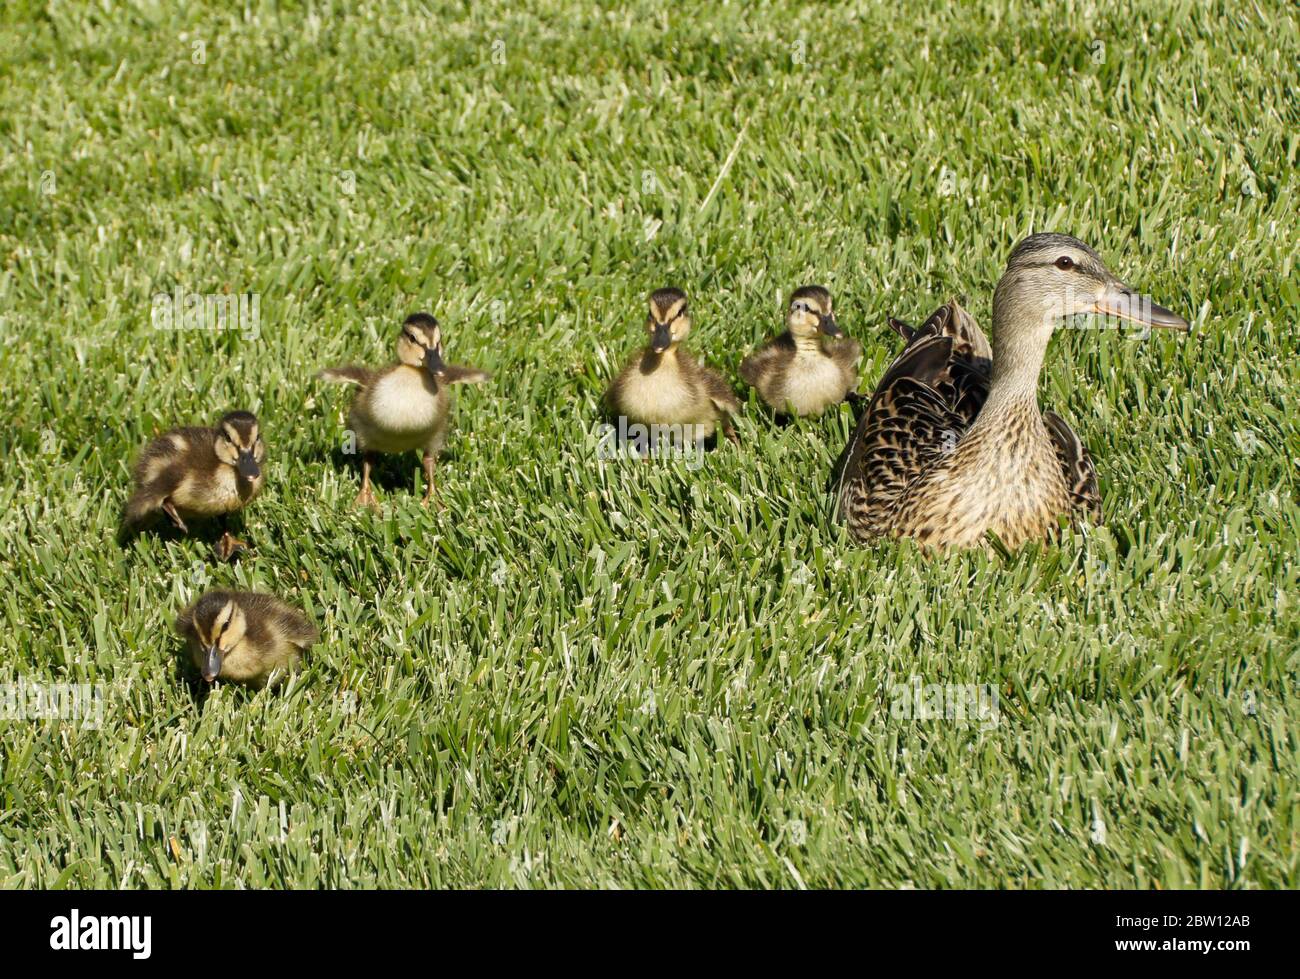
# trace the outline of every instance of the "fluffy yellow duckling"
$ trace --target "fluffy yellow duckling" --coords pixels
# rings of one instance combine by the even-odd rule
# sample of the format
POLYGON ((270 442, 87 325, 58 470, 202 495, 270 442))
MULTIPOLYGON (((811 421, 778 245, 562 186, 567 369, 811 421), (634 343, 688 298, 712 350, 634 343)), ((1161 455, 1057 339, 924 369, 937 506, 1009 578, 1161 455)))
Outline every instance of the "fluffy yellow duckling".
POLYGON ((833 315, 831 294, 824 287, 813 285, 797 289, 790 298, 787 314, 787 331, 764 344, 741 363, 739 374, 746 382, 757 389, 761 398, 778 413, 797 416, 818 415, 828 407, 839 403, 855 391, 858 382, 857 365, 862 351, 859 342, 844 336, 833 315))
POLYGON ((740 403, 732 390, 719 374, 698 362, 681 347, 692 326, 685 293, 678 289, 666 288, 655 291, 649 298, 649 314, 645 325, 651 340, 615 378, 605 395, 605 403, 612 414, 646 426, 690 426, 694 437, 702 442, 719 428, 732 440, 737 440, 730 418, 740 410, 740 403))
POLYGON ((397 340, 398 362, 379 370, 357 367, 341 367, 324 370, 319 376, 332 382, 356 384, 359 388, 349 411, 349 427, 356 435, 362 458, 362 483, 356 505, 377 505, 371 486, 371 470, 377 454, 421 450, 426 489, 422 502, 426 506, 435 494, 434 472, 437 458, 445 444, 449 427, 451 404, 450 385, 461 383, 479 383, 491 378, 489 373, 473 367, 450 365, 444 362, 442 336, 438 322, 428 313, 414 313, 405 320, 397 340))
POLYGON ((215 590, 206 593, 178 615, 175 630, 186 639, 193 663, 208 684, 220 679, 260 687, 277 682, 299 666, 302 655, 318 638, 318 631, 302 613, 274 596, 244 591, 215 590))
POLYGON ((184 517, 220 517, 223 534, 215 550, 222 560, 228 560, 247 545, 233 537, 226 527, 226 516, 245 507, 261 492, 265 480, 262 466, 267 452, 256 416, 246 411, 234 411, 223 416, 214 428, 186 427, 174 429, 150 441, 134 466, 134 490, 123 511, 119 539, 124 540, 164 512, 182 533, 189 533, 184 517))

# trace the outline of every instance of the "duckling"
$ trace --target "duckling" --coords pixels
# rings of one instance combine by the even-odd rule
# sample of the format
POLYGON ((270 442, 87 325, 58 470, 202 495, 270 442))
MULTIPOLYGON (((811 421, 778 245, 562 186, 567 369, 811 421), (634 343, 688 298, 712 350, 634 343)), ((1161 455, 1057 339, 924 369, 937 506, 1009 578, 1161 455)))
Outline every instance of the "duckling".
POLYGON ((354 505, 377 505, 371 486, 371 470, 377 453, 399 453, 421 449, 426 491, 421 504, 427 506, 435 493, 434 473, 437 457, 447 441, 451 403, 450 385, 461 383, 481 383, 491 378, 489 373, 473 367, 445 364, 439 322, 429 313, 418 312, 406 317, 397 340, 397 362, 378 371, 360 367, 341 367, 324 370, 318 375, 327 381, 356 384, 360 389, 354 397, 349 414, 349 428, 355 433, 362 456, 362 485, 354 505))
POLYGON ((651 338, 649 344, 632 359, 614 380, 604 396, 605 405, 613 414, 627 418, 630 422, 652 426, 666 425, 693 426, 689 431, 690 441, 704 441, 719 427, 732 441, 738 441, 730 418, 740 410, 740 402, 724 379, 711 369, 699 363, 680 346, 690 332, 692 323, 685 294, 680 289, 664 288, 651 293, 646 328, 651 338))
POLYGON ((247 506, 261 491, 265 482, 262 467, 267 452, 256 416, 246 411, 233 411, 222 417, 214 428, 180 427, 149 441, 133 470, 135 488, 123 511, 119 539, 123 541, 161 513, 165 513, 182 533, 189 533, 184 517, 219 517, 223 534, 215 549, 220 560, 229 560, 248 545, 232 536, 226 524, 228 515, 247 506))
POLYGON ((209 685, 219 678, 260 688, 279 681, 286 674, 297 668, 304 652, 318 640, 319 632, 303 613, 271 595, 242 591, 214 590, 206 593, 179 614, 174 629, 187 641, 192 662, 209 685))
POLYGON ((744 381, 758 390, 760 396, 776 413, 797 416, 818 415, 831 405, 840 403, 855 391, 858 382, 857 365, 863 351, 859 342, 844 336, 833 316, 831 294, 823 286, 812 285, 799 288, 791 295, 787 313, 787 331, 764 344, 741 363, 739 373, 744 381))
POLYGON ((1039 410, 1037 384, 1048 343, 1059 321, 1075 314, 1098 314, 1186 332, 1190 326, 1184 318, 1137 295, 1111 273, 1095 250, 1068 234, 1045 233, 1029 236, 1015 247, 993 296, 993 344, 988 343, 973 319, 953 302, 940 309, 917 331, 896 320, 891 323, 906 339, 906 348, 885 372, 849 444, 838 499, 838 515, 856 541, 867 542, 886 536, 911 536, 929 550, 980 546, 991 532, 1009 549, 1054 534, 1063 516, 1073 522, 1101 520, 1101 501, 1095 468, 1086 447, 1060 416, 1039 410))

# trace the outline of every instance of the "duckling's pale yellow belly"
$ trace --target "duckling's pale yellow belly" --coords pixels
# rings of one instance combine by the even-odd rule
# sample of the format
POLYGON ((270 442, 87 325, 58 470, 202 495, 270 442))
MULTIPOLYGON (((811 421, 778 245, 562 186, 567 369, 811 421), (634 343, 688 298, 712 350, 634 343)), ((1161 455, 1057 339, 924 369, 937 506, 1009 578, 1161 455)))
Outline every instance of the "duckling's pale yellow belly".
POLYGON ((230 513, 242 508, 260 492, 264 482, 264 475, 242 485, 235 469, 227 465, 218 465, 215 470, 201 475, 187 475, 170 495, 170 500, 183 515, 212 516, 230 513))
POLYGON ((670 425, 702 425, 701 436, 706 437, 712 434, 717 414, 715 407, 705 394, 683 383, 680 373, 661 369, 647 374, 633 373, 626 380, 617 409, 633 423, 670 425))
POLYGON ((304 654, 299 646, 282 639, 269 639, 261 648, 246 640, 239 643, 223 659, 220 674, 222 680, 248 684, 258 687, 265 686, 269 680, 277 680, 298 668, 304 654))
POLYGON ((771 394, 770 403, 778 411, 791 411, 799 415, 814 415, 843 400, 848 387, 844 373, 836 362, 823 354, 800 351, 791 362, 782 381, 771 394))
POLYGON ((435 389, 422 372, 412 368, 399 368, 377 380, 365 399, 354 406, 349 420, 363 450, 394 453, 420 449, 435 451, 440 448, 440 437, 444 432, 447 420, 449 397, 444 389, 435 389))

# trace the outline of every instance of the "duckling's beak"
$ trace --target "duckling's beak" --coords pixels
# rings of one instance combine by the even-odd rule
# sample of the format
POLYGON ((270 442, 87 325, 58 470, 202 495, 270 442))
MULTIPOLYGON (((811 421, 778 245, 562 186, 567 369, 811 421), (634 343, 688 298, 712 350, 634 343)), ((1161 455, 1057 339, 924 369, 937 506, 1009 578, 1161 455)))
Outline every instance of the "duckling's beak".
POLYGON ((238 456, 237 463, 237 467, 240 477, 248 481, 252 481, 260 477, 261 471, 251 452, 247 451, 241 451, 238 456))
POLYGON ((667 350, 671 343, 671 325, 668 323, 655 322, 652 337, 652 342, 651 346, 654 353, 661 353, 667 350))
POLYGON ((843 335, 842 331, 838 326, 832 315, 821 316, 819 323, 821 330, 826 336, 833 337, 839 337, 843 335))
POLYGON ((1150 297, 1140 295, 1120 280, 1112 278, 1108 283, 1105 292, 1095 302, 1094 312, 1104 316, 1113 316, 1147 326, 1187 332, 1191 329, 1188 321, 1170 310, 1152 302, 1150 297))
POLYGON ((426 350, 423 363, 426 371, 430 376, 436 379, 442 377, 446 372, 446 366, 438 349, 432 347, 426 350))
POLYGON ((218 645, 211 645, 206 651, 202 674, 204 680, 209 683, 214 682, 220 673, 222 665, 222 651, 218 645))

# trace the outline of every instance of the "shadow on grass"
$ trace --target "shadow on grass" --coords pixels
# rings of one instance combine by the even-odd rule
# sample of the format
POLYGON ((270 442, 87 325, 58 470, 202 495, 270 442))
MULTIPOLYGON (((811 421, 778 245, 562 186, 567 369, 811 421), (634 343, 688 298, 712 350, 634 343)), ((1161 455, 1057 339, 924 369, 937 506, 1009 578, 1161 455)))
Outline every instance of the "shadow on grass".
MULTIPOLYGON (((115 541, 127 557, 133 552, 139 539, 149 537, 167 543, 197 540, 208 545, 211 552, 210 556, 213 561, 220 562, 215 548, 227 530, 236 538, 244 538, 247 533, 246 526, 241 513, 237 511, 226 518, 191 518, 186 521, 188 532, 183 532, 161 513, 149 522, 129 529, 119 526, 115 533, 115 541)), ((238 549, 232 556, 229 563, 236 563, 247 551, 238 549)))
MULTIPOLYGON (((420 473, 422 455, 418 450, 404 453, 388 454, 375 454, 371 472, 371 481, 376 488, 388 493, 404 491, 408 493, 417 492, 417 485, 422 493, 422 481, 417 483, 416 474, 420 473)), ((331 464, 339 473, 349 473, 359 491, 361 483, 362 458, 359 453, 346 453, 338 448, 330 450, 315 449, 306 455, 305 460, 331 464)), ((459 454, 449 450, 438 457, 438 467, 459 462, 459 454)))

